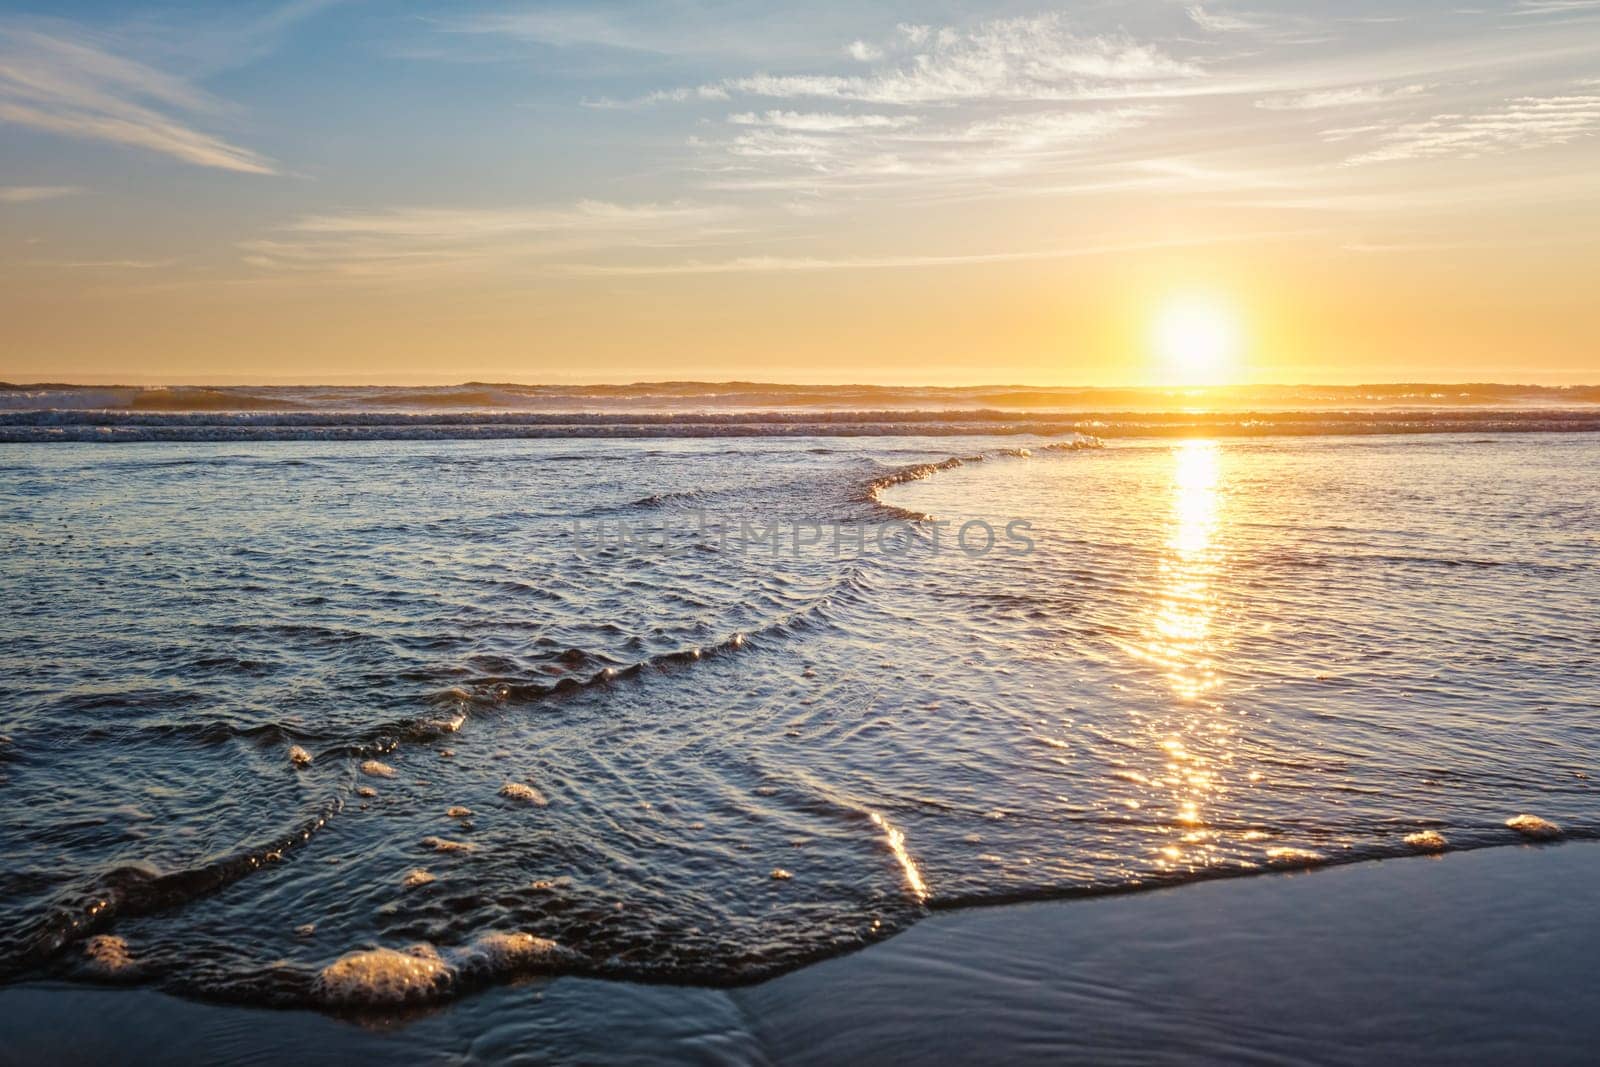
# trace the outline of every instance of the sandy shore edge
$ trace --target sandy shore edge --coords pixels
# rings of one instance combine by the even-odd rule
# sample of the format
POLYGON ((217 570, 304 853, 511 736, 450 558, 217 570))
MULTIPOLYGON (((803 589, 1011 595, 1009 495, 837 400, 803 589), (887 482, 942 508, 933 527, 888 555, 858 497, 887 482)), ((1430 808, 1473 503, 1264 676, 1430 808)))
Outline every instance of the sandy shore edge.
POLYGON ((490 990, 406 1023, 374 1028, 308 1012, 282 1012, 195 1003, 148 991, 31 983, 0 989, 0 1063, 345 1062, 404 1056, 410 1062, 763 1063, 1156 1062, 1584 1062, 1600 1041, 1600 996, 1592 981, 1600 940, 1591 897, 1600 879, 1600 842, 1510 847, 1199 884, 1151 893, 939 913, 885 943, 742 990, 713 990, 561 978, 490 990))

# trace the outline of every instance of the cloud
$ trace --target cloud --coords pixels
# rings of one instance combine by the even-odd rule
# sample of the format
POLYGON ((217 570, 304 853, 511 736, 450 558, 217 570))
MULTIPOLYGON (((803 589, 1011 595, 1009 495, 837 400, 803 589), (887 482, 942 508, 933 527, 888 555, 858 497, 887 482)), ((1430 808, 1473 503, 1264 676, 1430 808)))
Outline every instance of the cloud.
POLYGON ((558 267, 564 273, 585 276, 639 276, 898 269, 1079 258, 1173 248, 1300 237, 1321 231, 1298 230, 1224 234, 1177 239, 1074 246, 1031 250, 1011 250, 943 255, 902 255, 843 257, 800 257, 758 256, 716 261, 687 261, 654 265, 569 264, 558 267))
POLYGON ((47 200, 81 194, 85 190, 76 186, 0 186, 0 203, 23 203, 47 200))
POLYGON ((792 111, 769 110, 759 115, 747 112, 730 115, 728 121, 733 124, 747 126, 765 126, 788 130, 807 132, 837 132, 851 130, 874 130, 899 129, 917 124, 918 120, 915 116, 892 116, 876 114, 851 114, 803 113, 792 111))
POLYGON ((658 50, 659 44, 640 30, 597 10, 562 9, 558 10, 527 10, 466 15, 440 24, 446 31, 467 34, 500 35, 560 47, 587 45, 646 51, 658 50))
POLYGON ((1317 110, 1380 104, 1417 96, 1428 92, 1430 86, 1422 83, 1395 87, 1357 86, 1270 97, 1256 101, 1256 107, 1268 110, 1284 111, 1317 110))
POLYGON ((665 90, 658 90, 633 99, 619 100, 608 98, 586 99, 580 102, 586 107, 610 110, 629 109, 664 103, 681 103, 691 101, 728 101, 731 97, 727 90, 714 84, 695 87, 681 87, 665 90))
POLYGON ((964 179, 1014 179, 1061 164, 1087 145, 1144 125, 1162 111, 1158 106, 1072 107, 1106 99, 1158 99, 1175 91, 1168 86, 1204 80, 1199 65, 1123 35, 1084 36, 1074 32, 1060 14, 989 20, 965 29, 906 24, 896 27, 895 58, 855 76, 830 72, 738 75, 670 93, 686 99, 711 92, 784 101, 823 101, 827 106, 754 109, 729 114, 728 122, 741 130, 733 136, 694 137, 690 143, 702 152, 706 186, 722 190, 855 191, 946 184, 964 179))
POLYGON ((1103 109, 1090 111, 1040 112, 1006 115, 973 123, 965 129, 967 140, 984 141, 1016 151, 1046 149, 1100 139, 1114 133, 1139 127, 1163 111, 1159 107, 1144 106, 1103 109))
POLYGON ((1465 158, 1565 144, 1600 131, 1600 95, 1577 94, 1573 95, 1517 98, 1496 108, 1472 114, 1441 114, 1424 121, 1402 124, 1379 133, 1377 147, 1346 159, 1349 166, 1404 160, 1442 158, 1465 158))
POLYGON ((1260 29, 1260 24, 1254 21, 1224 13, 1208 12, 1200 4, 1191 4, 1185 9, 1191 21, 1201 28, 1211 32, 1246 32, 1260 29))
POLYGON ((1600 0, 1521 0, 1514 13, 1523 16, 1532 16, 1574 14, 1580 14, 1590 12, 1600 12, 1600 0))
POLYGON ((662 247, 698 243, 725 231, 727 210, 696 204, 621 204, 583 199, 567 206, 492 209, 408 207, 382 211, 307 215, 287 225, 276 236, 241 242, 246 263, 262 269, 374 277, 394 277, 497 268, 556 255, 614 247, 662 247))
POLYGON ((215 101, 180 79, 84 43, 31 30, 0 26, 0 121, 68 136, 126 145, 160 153, 193 165, 245 173, 276 174, 271 162, 251 151, 195 129, 171 113, 213 114, 221 109, 215 101))
POLYGON ((1203 73, 1197 64, 1175 58, 1158 47, 1123 36, 1078 36, 1060 14, 993 20, 966 31, 901 25, 900 32, 914 48, 924 49, 906 59, 864 75, 756 73, 702 86, 734 94, 787 99, 833 99, 894 106, 938 105, 992 101, 1068 101, 1149 91, 1152 83, 1196 78, 1203 73))
POLYGON ((1008 111, 972 119, 959 112, 934 112, 919 118, 905 117, 882 124, 859 121, 883 116, 808 115, 781 111, 730 116, 747 130, 732 139, 703 146, 724 156, 721 166, 712 157, 710 187, 727 190, 864 190, 946 185, 972 179, 1017 180, 1055 168, 1117 133, 1138 128, 1165 111, 1161 106, 1146 105, 1084 110, 1008 111), (853 120, 833 126, 829 120, 853 120))
POLYGON ((869 62, 881 59, 884 55, 883 49, 862 40, 855 40, 845 47, 846 54, 857 61, 869 62))

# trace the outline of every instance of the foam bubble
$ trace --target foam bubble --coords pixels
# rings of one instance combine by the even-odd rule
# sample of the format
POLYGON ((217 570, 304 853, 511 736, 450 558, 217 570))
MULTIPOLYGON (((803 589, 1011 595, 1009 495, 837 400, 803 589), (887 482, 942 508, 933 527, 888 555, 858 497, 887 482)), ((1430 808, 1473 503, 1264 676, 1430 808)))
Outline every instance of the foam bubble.
POLYGON ((1403 840, 1408 845, 1416 849, 1424 851, 1442 851, 1447 848, 1448 842, 1439 832, 1431 830, 1425 830, 1406 835, 1403 840))
POLYGON ((1526 837, 1536 840, 1551 840, 1561 837, 1563 832, 1557 824, 1530 814, 1520 814, 1507 820, 1505 825, 1526 837))
POLYGON ((452 818, 463 819, 472 817, 474 813, 471 809, 464 806, 457 805, 449 807, 446 813, 448 817, 452 818))
POLYGON ((313 757, 307 750, 300 746, 295 745, 290 747, 288 753, 288 757, 292 765, 299 767, 309 766, 313 762, 313 757))
POLYGON ((429 836, 422 839, 421 844, 425 847, 440 853, 461 853, 473 851, 475 847, 472 843, 455 841, 434 836, 429 836))
POLYGON ((506 782, 499 790, 500 795, 514 800, 540 807, 548 805, 548 799, 537 789, 527 784, 516 782, 506 782))
POLYGON ((377 791, 372 787, 363 785, 357 788, 356 792, 359 797, 369 798, 377 796, 377 791))
POLYGON ((135 962, 124 939, 115 935, 103 934, 90 938, 83 949, 90 969, 99 974, 106 976, 125 974, 136 966, 135 962))
POLYGON ((454 981, 454 971, 431 946, 423 944, 400 951, 384 948, 348 953, 323 969, 316 982, 316 991, 329 1003, 345 1005, 391 1005, 430 999, 445 991, 454 981))
POLYGON ((477 938, 460 954, 463 967, 476 966, 501 971, 525 968, 531 964, 545 960, 559 951, 559 946, 555 941, 523 932, 492 931, 477 938))
POLYGON ((396 773, 395 769, 389 765, 374 759, 363 761, 360 767, 361 773, 374 777, 391 778, 395 777, 396 773))
POLYGON ((780 881, 792 879, 793 873, 783 868, 774 868, 770 875, 771 879, 780 881))
POLYGON ((435 876, 424 868, 417 868, 408 872, 404 877, 402 883, 407 888, 413 888, 432 883, 436 880, 435 876))

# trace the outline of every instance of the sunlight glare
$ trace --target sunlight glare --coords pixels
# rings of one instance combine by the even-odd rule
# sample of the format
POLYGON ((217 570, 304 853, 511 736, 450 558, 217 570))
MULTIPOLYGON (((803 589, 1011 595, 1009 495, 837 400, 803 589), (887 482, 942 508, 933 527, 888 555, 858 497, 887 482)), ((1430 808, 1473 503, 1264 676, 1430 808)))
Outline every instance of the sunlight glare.
POLYGON ((1191 294, 1170 299, 1160 310, 1154 324, 1154 347, 1160 362, 1163 384, 1178 386, 1203 386, 1227 384, 1234 369, 1239 347, 1239 332, 1234 316, 1226 304, 1214 298, 1191 294))

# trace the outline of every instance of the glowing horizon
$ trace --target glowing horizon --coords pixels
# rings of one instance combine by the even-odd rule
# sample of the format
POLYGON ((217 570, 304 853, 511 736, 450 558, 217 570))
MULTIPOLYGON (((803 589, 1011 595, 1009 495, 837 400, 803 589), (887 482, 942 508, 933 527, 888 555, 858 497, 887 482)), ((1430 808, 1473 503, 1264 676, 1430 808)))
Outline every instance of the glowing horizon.
POLYGON ((1109 9, 1003 2, 957 5, 935 21, 905 9, 822 3, 801 18, 754 3, 369 5, 322 0, 237 5, 224 20, 161 3, 0 3, 0 379, 134 385, 572 383, 678 380, 964 386, 1009 382, 1045 387, 1498 382, 1555 385, 1600 382, 1600 315, 1590 293, 1600 231, 1600 0, 1508 0, 1477 11, 1444 11, 1420 2, 1326 5, 1145 2, 1109 9))

